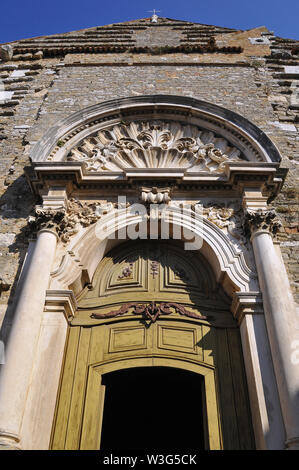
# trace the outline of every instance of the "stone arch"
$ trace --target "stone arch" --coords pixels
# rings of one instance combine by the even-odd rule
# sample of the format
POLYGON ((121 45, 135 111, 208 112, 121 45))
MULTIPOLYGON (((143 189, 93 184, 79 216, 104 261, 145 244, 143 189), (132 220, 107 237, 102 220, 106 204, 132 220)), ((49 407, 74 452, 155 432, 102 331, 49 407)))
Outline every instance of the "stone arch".
MULTIPOLYGON (((125 209, 121 209, 104 216, 94 225, 84 230, 71 244, 68 251, 64 256, 59 266, 52 272, 51 289, 66 289, 73 288, 76 295, 83 286, 81 281, 83 269, 88 274, 88 278, 92 279, 98 265, 105 254, 114 246, 124 241, 114 238, 119 231, 131 225, 141 223, 141 216, 133 215, 128 216, 125 209), (97 233, 104 234, 102 238, 97 237, 97 233)), ((236 292, 249 292, 258 290, 258 286, 255 271, 249 267, 242 251, 234 246, 226 235, 214 224, 203 217, 194 218, 191 213, 183 215, 176 211, 175 216, 170 225, 185 228, 191 239, 191 233, 203 239, 201 252, 211 264, 217 281, 222 283, 226 292, 231 296, 236 292)))

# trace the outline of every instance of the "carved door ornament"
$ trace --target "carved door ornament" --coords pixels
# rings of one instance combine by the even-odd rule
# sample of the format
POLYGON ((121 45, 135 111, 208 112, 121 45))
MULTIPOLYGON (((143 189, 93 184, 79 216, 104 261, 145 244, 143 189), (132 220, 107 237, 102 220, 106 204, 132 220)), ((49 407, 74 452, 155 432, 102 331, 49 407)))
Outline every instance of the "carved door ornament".
POLYGON ((133 308, 133 314, 138 315, 143 315, 144 319, 150 321, 150 324, 155 323, 158 318, 162 315, 169 315, 172 313, 171 309, 175 309, 175 312, 188 317, 191 318, 203 320, 207 320, 209 317, 197 314, 188 310, 182 305, 178 303, 170 302, 162 302, 158 305, 156 302, 144 303, 133 302, 124 304, 117 310, 113 310, 107 313, 103 314, 99 314, 93 313, 90 318, 97 319, 103 319, 112 318, 118 316, 123 315, 129 312, 129 310, 133 308))
POLYGON ((132 279, 133 268, 133 264, 132 262, 128 264, 128 265, 123 268, 121 275, 118 276, 118 280, 127 279, 132 279))
POLYGON ((150 265, 152 277, 155 279, 158 274, 159 274, 159 262, 157 260, 153 260, 152 262, 151 260, 151 265, 150 265))

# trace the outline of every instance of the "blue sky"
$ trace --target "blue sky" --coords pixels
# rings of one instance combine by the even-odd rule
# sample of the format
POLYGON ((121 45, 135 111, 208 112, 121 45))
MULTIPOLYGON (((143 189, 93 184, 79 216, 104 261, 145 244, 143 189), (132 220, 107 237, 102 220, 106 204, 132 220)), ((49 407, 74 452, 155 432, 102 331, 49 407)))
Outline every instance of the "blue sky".
POLYGON ((278 36, 299 40, 299 0, 179 0, 104 0, 16 0, 1 0, 0 15, 0 43, 12 41, 19 39, 65 32, 118 22, 122 22, 150 16, 149 10, 155 8, 161 11, 160 16, 207 24, 211 24, 239 29, 249 29, 260 26, 266 26, 278 36))

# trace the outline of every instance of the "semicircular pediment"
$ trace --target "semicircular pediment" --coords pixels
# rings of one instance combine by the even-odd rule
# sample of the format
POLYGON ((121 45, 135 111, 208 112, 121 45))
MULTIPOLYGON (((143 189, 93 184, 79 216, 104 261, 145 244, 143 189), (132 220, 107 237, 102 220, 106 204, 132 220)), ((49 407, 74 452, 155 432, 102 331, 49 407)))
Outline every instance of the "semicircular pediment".
POLYGON ((90 172, 119 172, 128 169, 180 169, 195 172, 222 173, 227 162, 247 160, 238 148, 232 145, 224 138, 211 131, 201 129, 197 126, 174 121, 158 120, 122 122, 102 129, 83 139, 65 155, 66 161, 82 163, 85 171, 90 172))
POLYGON ((117 179, 123 174, 128 174, 127 169, 135 169, 136 175, 145 168, 149 174, 158 172, 162 176, 168 170, 180 169, 182 174, 191 172, 193 177, 196 173, 214 174, 224 173, 224 165, 233 163, 234 167, 247 168, 257 165, 277 165, 281 159, 279 152, 273 143, 263 131, 243 117, 229 110, 213 104, 188 97, 161 95, 144 96, 123 98, 97 104, 81 110, 62 120, 46 132, 42 139, 32 148, 31 159, 34 165, 44 172, 58 166, 60 171, 78 171, 79 178, 87 174, 89 178, 96 176, 115 175, 117 179))

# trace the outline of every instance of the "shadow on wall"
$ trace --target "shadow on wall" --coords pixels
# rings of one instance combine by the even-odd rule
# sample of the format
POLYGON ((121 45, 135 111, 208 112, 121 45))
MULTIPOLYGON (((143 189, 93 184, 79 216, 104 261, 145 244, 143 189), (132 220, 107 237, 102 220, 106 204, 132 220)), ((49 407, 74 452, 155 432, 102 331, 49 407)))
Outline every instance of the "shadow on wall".
POLYGON ((24 174, 23 174, 10 184, 0 198, 0 299, 0 316, 3 312, 4 318, 1 326, 1 315, 0 320, 1 329, 0 332, 0 341, 6 344, 13 318, 13 306, 14 296, 19 277, 28 246, 29 233, 26 220, 32 211, 37 201, 31 190, 24 174), (1 308, 4 307, 4 312, 1 308))

